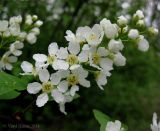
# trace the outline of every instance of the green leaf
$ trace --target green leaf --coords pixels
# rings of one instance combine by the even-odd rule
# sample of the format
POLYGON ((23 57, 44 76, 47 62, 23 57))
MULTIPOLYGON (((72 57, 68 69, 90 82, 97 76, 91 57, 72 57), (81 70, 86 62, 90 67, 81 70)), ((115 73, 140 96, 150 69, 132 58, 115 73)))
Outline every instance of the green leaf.
POLYGON ((12 99, 18 96, 20 93, 16 91, 20 91, 26 89, 28 81, 25 79, 19 78, 12 75, 8 74, 4 72, 0 72, 0 99, 12 99))
POLYGON ((0 95, 0 99, 6 99, 4 100, 11 99, 18 97, 20 94, 19 92, 12 90, 14 91, 10 91, 0 95))
POLYGON ((106 123, 105 124, 111 119, 109 117, 100 111, 99 111, 95 109, 94 108, 93 112, 96 119, 99 123, 100 124, 106 123))

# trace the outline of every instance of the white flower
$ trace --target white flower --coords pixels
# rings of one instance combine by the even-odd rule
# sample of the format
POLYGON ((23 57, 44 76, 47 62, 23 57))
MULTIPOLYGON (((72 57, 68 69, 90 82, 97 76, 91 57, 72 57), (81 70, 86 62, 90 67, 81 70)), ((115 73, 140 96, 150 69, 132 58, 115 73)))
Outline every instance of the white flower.
POLYGON ((35 35, 39 35, 40 33, 40 29, 36 27, 31 30, 31 33, 32 31, 35 35))
POLYGON ((124 46, 121 40, 117 40, 119 41, 112 39, 111 39, 108 44, 108 48, 111 52, 116 53, 117 53, 123 49, 124 47, 124 46))
POLYGON ((36 37, 35 33, 32 32, 30 33, 26 36, 26 40, 31 44, 33 44, 37 41, 37 37, 36 37))
POLYGON ((41 68, 41 66, 40 68, 38 62, 35 66, 35 67, 30 63, 26 61, 24 61, 21 63, 21 67, 24 72, 25 73, 21 73, 21 75, 32 75, 37 76, 39 71, 41 68))
POLYGON ((135 14, 134 13, 134 17, 138 17, 138 19, 143 19, 144 17, 144 15, 142 11, 141 10, 137 10, 135 14))
POLYGON ((116 66, 125 66, 126 64, 126 59, 120 52, 116 54, 115 53, 113 61, 116 66))
POLYGON ((68 46, 68 53, 67 51, 66 53, 67 49, 66 51, 67 48, 65 48, 61 47, 57 53, 57 57, 66 61, 70 67, 68 67, 72 70, 77 68, 80 67, 82 62, 87 62, 88 60, 89 55, 88 51, 82 50, 80 53, 80 48, 79 44, 75 43, 71 43, 71 41, 68 46), (61 57, 62 56, 64 57, 61 57))
POLYGON ((106 130, 104 131, 121 131, 121 122, 117 120, 114 122, 110 121, 107 123, 106 130))
POLYGON ((119 16, 117 22, 119 26, 126 26, 127 22, 128 24, 128 19, 127 18, 123 16, 119 16))
POLYGON ((103 27, 106 37, 110 39, 111 39, 117 36, 118 34, 118 28, 116 24, 112 24, 109 19, 108 21, 105 17, 102 21, 101 19, 100 25, 103 27))
POLYGON ((139 33, 137 29, 131 29, 128 34, 128 37, 132 39, 135 39, 139 37, 139 33))
POLYGON ((99 47, 98 49, 96 48, 92 48, 89 53, 89 61, 91 66, 97 68, 97 69, 105 72, 106 73, 107 73, 113 69, 113 61, 108 58, 107 59, 108 51, 103 47, 99 47))
POLYGON ((25 24, 30 25, 32 25, 33 21, 32 20, 32 16, 31 15, 27 15, 26 17, 25 24))
POLYGON ((156 35, 160 32, 159 31, 157 28, 153 27, 149 27, 148 32, 152 35, 156 35))
POLYGON ((22 53, 23 52, 19 49, 21 49, 25 46, 24 45, 23 43, 19 41, 16 41, 10 45, 10 51, 13 55, 18 56, 20 56, 22 53))
POLYGON ((42 26, 43 22, 44 21, 39 20, 35 22, 35 26, 38 27, 42 26))
POLYGON ((86 79, 88 75, 88 71, 85 70, 81 67, 78 68, 70 71, 71 70, 66 70, 60 71, 61 77, 61 78, 65 79, 63 80, 59 83, 58 87, 57 87, 59 91, 64 93, 65 92, 69 89, 67 88, 71 88, 69 90, 71 96, 74 96, 77 91, 79 91, 79 84, 84 87, 90 87, 90 82, 87 80, 86 79))
POLYGON ((48 51, 49 55, 47 56, 43 54, 35 54, 34 53, 33 58, 36 62, 41 63, 42 68, 43 66, 47 67, 48 65, 52 65, 53 69, 57 70, 61 69, 63 70, 67 70, 69 68, 69 64, 65 61, 62 59, 66 59, 68 55, 67 48, 60 47, 62 48, 58 49, 58 47, 57 43, 51 43, 48 47, 48 51))
POLYGON ((56 87, 60 81, 60 76, 58 79, 58 75, 56 79, 53 78, 52 75, 55 75, 53 74, 52 73, 51 78, 47 69, 43 69, 41 70, 40 70, 38 74, 39 74, 39 78, 41 82, 42 83, 37 82, 29 83, 27 87, 27 91, 31 94, 36 94, 42 90, 41 94, 37 97, 36 104, 39 107, 41 107, 45 105, 49 99, 49 98, 48 94, 52 93, 55 89, 56 91, 56 87))
POLYGON ((8 28, 8 21, 4 20, 1 20, 0 23, 0 32, 5 32, 8 28))
POLYGON ((140 35, 140 37, 137 44, 138 44, 138 50, 139 50, 143 52, 144 52, 148 51, 149 47, 149 43, 148 42, 144 37, 145 36, 140 35))
POLYGON ((20 15, 18 16, 11 17, 9 21, 10 25, 13 25, 18 24, 22 22, 22 17, 20 15))
POLYGON ((85 35, 86 39, 86 40, 90 46, 98 46, 101 42, 103 38, 104 34, 103 29, 99 24, 95 24, 92 28, 86 27, 86 35, 85 33, 86 37, 85 35))
POLYGON ((15 36, 19 36, 20 32, 20 25, 18 24, 12 24, 14 25, 10 25, 9 30, 11 35, 15 36))
POLYGON ((153 123, 151 125, 151 130, 154 131, 160 131, 160 122, 157 122, 157 114, 155 113, 154 112, 152 121, 153 123))
MULTIPOLYGON (((5 70, 12 70, 13 67, 12 64, 13 63, 17 62, 17 57, 13 56, 10 56, 11 53, 9 51, 5 53, 2 57, 0 61, 0 68, 2 68, 3 70, 7 69, 5 70)), ((0 70, 1 70, 2 69, 0 69, 0 70)))

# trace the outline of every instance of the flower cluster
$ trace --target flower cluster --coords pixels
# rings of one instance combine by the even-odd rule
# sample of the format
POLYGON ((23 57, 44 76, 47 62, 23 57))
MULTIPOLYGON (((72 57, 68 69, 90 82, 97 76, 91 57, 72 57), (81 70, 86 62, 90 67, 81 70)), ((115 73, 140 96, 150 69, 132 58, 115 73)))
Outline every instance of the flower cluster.
POLYGON ((0 47, 2 54, 1 53, 2 57, 0 57, 0 70, 12 70, 12 63, 14 63, 17 61, 17 57, 21 55, 22 54, 22 50, 24 46, 24 43, 27 42, 31 44, 33 44, 35 43, 37 39, 37 35, 39 35, 40 31, 39 27, 44 23, 40 20, 37 19, 39 18, 35 15, 31 16, 32 15, 27 15, 25 19, 23 20, 21 16, 17 16, 11 17, 8 21, 6 20, 1 20, 0 23, 0 38, 1 42, 0 43, 0 47))
MULTIPOLYGON (((60 110, 65 114, 65 102, 71 102, 75 97, 77 92, 81 86, 87 88, 91 86, 88 76, 89 74, 94 79, 98 86, 102 89, 104 85, 106 85, 108 76, 111 76, 111 72, 114 68, 114 66, 124 66, 126 63, 126 59, 122 53, 125 43, 133 42, 133 43, 137 44, 139 50, 144 52, 148 50, 149 44, 142 34, 142 32, 138 30, 137 26, 132 26, 135 28, 131 28, 128 19, 123 16, 120 16, 117 21, 117 23, 113 23, 109 20, 105 18, 101 20, 99 24, 96 24, 91 28, 87 26, 77 28, 76 34, 69 30, 66 31, 66 35, 65 37, 68 43, 66 47, 58 47, 58 44, 54 42, 48 46, 48 55, 42 54, 34 54, 33 57, 35 61, 35 66, 28 62, 24 61, 21 66, 24 72, 23 74, 38 76, 39 80, 38 82, 29 83, 27 89, 30 94, 36 94, 40 92, 40 94, 37 99, 36 104, 39 107, 43 106, 48 101, 50 97, 60 105, 60 110)), ((144 17, 142 12, 139 10, 134 14, 133 18, 133 22, 140 23, 139 21, 143 20, 144 17)), ((157 34, 158 30, 152 27, 153 34, 157 34)), ((147 30, 147 32, 151 32, 147 27, 143 30, 147 30)), ((144 31, 144 36, 146 33, 144 31)))

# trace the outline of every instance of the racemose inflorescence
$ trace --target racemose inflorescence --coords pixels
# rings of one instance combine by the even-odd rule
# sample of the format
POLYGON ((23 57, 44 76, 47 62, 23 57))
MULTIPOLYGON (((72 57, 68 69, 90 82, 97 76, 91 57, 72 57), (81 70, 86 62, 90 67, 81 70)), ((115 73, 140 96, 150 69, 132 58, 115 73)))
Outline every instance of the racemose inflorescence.
POLYGON ((152 27, 147 27, 144 20, 144 16, 142 11, 138 10, 133 16, 131 20, 129 20, 123 16, 118 17, 117 23, 113 23, 109 20, 105 18, 101 20, 99 24, 96 24, 91 28, 87 26, 77 28, 76 34, 69 30, 66 31, 66 35, 65 37, 68 43, 66 47, 59 47, 57 43, 53 42, 48 47, 48 54, 34 54, 32 58, 36 61, 34 65, 26 61, 22 61, 21 67, 23 71, 22 75, 33 75, 34 77, 38 77, 38 80, 29 83, 27 87, 27 91, 31 94, 39 94, 36 101, 36 106, 41 107, 45 105, 49 99, 52 99, 60 105, 60 111, 66 114, 65 109, 65 103, 70 102, 74 99, 78 92, 81 87, 85 87, 87 88, 91 87, 90 78, 94 79, 97 84, 99 88, 103 90, 103 86, 107 84, 107 77, 111 76, 111 72, 114 68, 114 66, 125 66, 126 62, 126 59, 122 53, 123 48, 124 50, 125 43, 130 43, 136 45, 138 49, 143 52, 147 51, 149 48, 149 42, 145 38, 146 35, 155 35, 159 32, 156 28, 152 27), (88 78, 88 75, 92 75, 93 77, 88 78))

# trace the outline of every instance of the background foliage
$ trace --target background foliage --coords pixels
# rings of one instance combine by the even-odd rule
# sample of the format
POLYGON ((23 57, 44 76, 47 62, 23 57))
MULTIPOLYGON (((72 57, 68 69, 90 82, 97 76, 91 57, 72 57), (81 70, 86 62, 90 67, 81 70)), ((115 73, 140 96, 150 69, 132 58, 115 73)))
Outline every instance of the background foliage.
MULTIPOLYGON (((150 129, 150 125, 153 112, 157 112, 160 116, 160 87, 159 83, 160 79, 160 59, 159 55, 160 41, 159 35, 156 39, 148 38, 150 41, 151 39, 149 52, 143 54, 135 49, 136 47, 131 46, 129 42, 126 46, 124 53, 127 58, 127 65, 121 68, 117 68, 112 72, 112 76, 110 77, 104 91, 102 91, 97 87, 92 87, 89 89, 81 89, 80 92, 81 97, 66 105, 68 115, 66 116, 59 112, 59 108, 57 104, 49 101, 42 109, 35 106, 34 100, 36 96, 27 94, 27 91, 22 91, 22 94, 13 100, 0 100, 0 131, 5 127, 5 123, 15 122, 37 124, 41 127, 37 130, 54 131, 99 131, 99 126, 93 115, 92 109, 97 109, 102 111, 113 119, 118 119, 127 125, 128 125, 129 130, 142 131, 142 130, 149 131, 150 129), (30 105, 29 108, 26 106, 30 105)), ((68 0, 0 0, 0 19, 7 19, 14 15, 22 15, 23 17, 27 14, 38 14, 39 19, 43 20, 44 24, 41 28, 41 34, 38 38, 38 42, 32 46, 28 45, 23 51, 23 55, 20 57, 20 61, 25 60, 32 62, 32 54, 37 53, 47 53, 47 48, 50 43, 55 41, 61 46, 66 46, 67 44, 64 37, 66 29, 69 29, 75 31, 77 27, 87 25, 92 25, 99 21, 105 17, 111 19, 114 23, 118 15, 128 13, 132 15, 137 9, 142 9, 148 17, 148 12, 152 10, 152 14, 150 17, 148 24, 156 24, 160 30, 160 10, 158 10, 158 0, 124 0, 68 0), (127 9, 123 9, 121 4, 125 2, 129 2, 132 6, 127 9), (153 6, 149 11, 148 7, 148 6, 153 6)), ((18 74, 22 70, 19 68, 14 68, 12 74, 18 74)), ((35 129, 27 129, 31 131, 35 129)), ((20 62, 16 64, 20 65, 20 62)))

